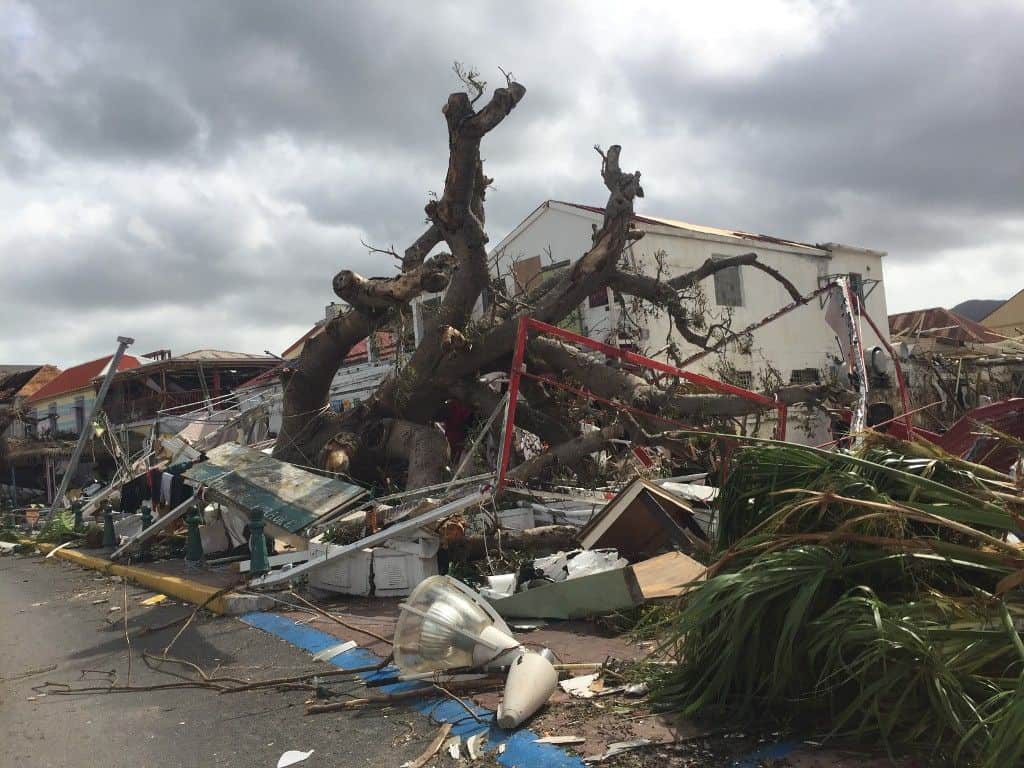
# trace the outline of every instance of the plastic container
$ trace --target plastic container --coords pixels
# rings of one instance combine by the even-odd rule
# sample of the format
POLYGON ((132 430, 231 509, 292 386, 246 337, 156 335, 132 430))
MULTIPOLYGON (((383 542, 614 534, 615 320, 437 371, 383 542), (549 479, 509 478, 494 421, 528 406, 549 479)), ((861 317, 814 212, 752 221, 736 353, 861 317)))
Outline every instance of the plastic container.
MULTIPOLYGON (((345 594, 361 596, 369 595, 371 591, 371 571, 374 552, 370 549, 365 549, 341 558, 337 558, 309 572, 308 580, 310 585, 315 588, 345 594)), ((330 554, 332 549, 337 550, 340 546, 322 542, 310 541, 309 547, 310 559, 316 559, 330 554)))
POLYGON ((424 579, 438 574, 437 555, 430 557, 420 557, 414 554, 398 551, 389 547, 380 547, 372 550, 373 564, 373 578, 374 594, 383 597, 397 597, 408 596, 424 579))

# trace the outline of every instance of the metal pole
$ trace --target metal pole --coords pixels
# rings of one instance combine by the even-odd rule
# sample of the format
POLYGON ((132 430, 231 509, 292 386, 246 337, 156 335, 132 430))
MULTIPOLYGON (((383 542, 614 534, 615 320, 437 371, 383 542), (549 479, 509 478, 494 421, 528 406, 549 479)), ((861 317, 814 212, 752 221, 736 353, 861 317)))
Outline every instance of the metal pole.
POLYGON ((83 427, 50 509, 45 512, 43 516, 49 516, 63 501, 71 479, 77 467, 89 435, 92 430, 92 424, 96 411, 101 408, 113 377, 117 370, 121 359, 127 347, 134 343, 134 339, 126 337, 117 337, 118 347, 111 359, 107 370, 83 427))
POLYGON ((518 394, 524 363, 525 352, 528 330, 528 319, 522 316, 519 320, 507 395, 508 400, 505 405, 505 422, 502 436, 501 451, 499 455, 495 495, 499 495, 503 489, 505 484, 507 471, 511 455, 514 432, 515 413, 517 406, 518 394))

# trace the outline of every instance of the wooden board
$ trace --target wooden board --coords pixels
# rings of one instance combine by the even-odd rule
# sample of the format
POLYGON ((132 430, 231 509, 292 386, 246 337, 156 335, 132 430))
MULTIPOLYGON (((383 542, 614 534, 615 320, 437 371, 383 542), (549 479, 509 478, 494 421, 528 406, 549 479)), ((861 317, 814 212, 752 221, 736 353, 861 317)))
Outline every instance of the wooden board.
POLYGON ((703 580, 706 570, 704 565, 680 552, 669 552, 635 564, 632 566, 644 598, 648 600, 677 597, 687 591, 695 581, 703 580))
POLYGON ((266 522, 290 533, 297 533, 316 522, 323 522, 368 494, 365 488, 322 476, 276 459, 258 450, 233 443, 226 443, 207 452, 208 460, 187 470, 183 475, 193 484, 206 486, 244 511, 262 507, 266 522))

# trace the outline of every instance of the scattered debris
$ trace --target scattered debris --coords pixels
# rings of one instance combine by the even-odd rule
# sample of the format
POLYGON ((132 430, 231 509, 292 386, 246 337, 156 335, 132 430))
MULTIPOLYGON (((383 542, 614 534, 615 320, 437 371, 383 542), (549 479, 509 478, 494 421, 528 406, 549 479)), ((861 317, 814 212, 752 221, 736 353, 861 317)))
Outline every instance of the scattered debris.
POLYGON ((423 752, 415 759, 402 764, 401 768, 423 768, 440 749, 445 742, 453 726, 452 722, 442 724, 437 733, 423 752))
POLYGON ((443 750, 454 760, 459 760, 461 757, 461 753, 460 749, 461 739, 459 736, 450 736, 444 743, 443 750))
POLYGON ((649 739, 637 739, 637 740, 609 743, 605 752, 601 755, 585 757, 583 759, 585 763, 590 764, 602 763, 612 758, 625 753, 650 746, 656 743, 649 739))
POLYGON ((288 750, 281 755, 277 763, 277 768, 285 768, 303 761, 307 759, 313 754, 315 750, 305 752, 294 750, 288 750))
POLYGON ((1019 490, 1007 474, 945 454, 929 446, 872 434, 855 452, 831 452, 798 445, 769 442, 742 448, 735 457, 719 499, 718 556, 706 576, 654 630, 662 646, 679 664, 652 677, 652 699, 660 706, 741 722, 773 713, 894 749, 921 750, 943 761, 954 759, 981 765, 1017 765, 1024 754, 1016 725, 1024 698, 1024 649, 1015 617, 1023 612, 1021 547, 1007 541, 1008 533, 1019 533, 1019 490))
POLYGON ((498 724, 501 728, 510 729, 517 727, 535 713, 548 701, 558 684, 558 674, 553 665, 551 652, 544 651, 537 653, 530 651, 521 654, 510 666, 503 697, 496 714, 498 724))
POLYGON ((543 583, 500 599, 492 599, 491 603, 501 616, 511 618, 574 619, 628 610, 643 604, 644 598, 632 568, 624 566, 558 582, 543 583))
POLYGON ((164 594, 158 594, 150 597, 146 599, 141 601, 140 604, 144 606, 152 606, 160 604, 167 600, 167 596, 164 594))
POLYGON ((358 644, 354 641, 346 641, 325 648, 313 655, 313 659, 317 661, 327 661, 351 649, 358 647, 358 644))
POLYGON ((705 578, 706 566, 699 562, 680 552, 669 552, 637 563, 632 566, 644 598, 649 601, 666 598, 677 598, 692 587, 694 583, 705 578))
POLYGON ((536 739, 536 743, 540 743, 565 746, 582 744, 586 742, 586 738, 581 736, 566 735, 562 736, 548 736, 536 739))
POLYGON ((592 698, 596 695, 595 691, 591 688, 592 684, 596 682, 600 676, 599 672, 590 674, 573 677, 559 682, 559 687, 566 693, 574 697, 583 699, 592 698))
POLYGON ((484 752, 483 748, 488 736, 487 731, 481 731, 467 738, 465 742, 466 750, 468 755, 471 760, 476 760, 481 758, 484 752))

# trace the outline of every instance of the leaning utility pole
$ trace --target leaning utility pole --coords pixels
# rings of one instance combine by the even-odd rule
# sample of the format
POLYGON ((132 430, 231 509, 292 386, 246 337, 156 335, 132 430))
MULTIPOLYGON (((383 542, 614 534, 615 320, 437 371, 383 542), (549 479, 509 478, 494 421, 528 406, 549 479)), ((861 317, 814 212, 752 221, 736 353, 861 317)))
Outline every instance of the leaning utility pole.
POLYGON ((57 507, 61 506, 69 484, 79 462, 89 435, 92 430, 92 423, 97 410, 101 408, 113 377, 117 371, 121 359, 127 347, 134 343, 134 339, 120 336, 117 339, 119 346, 112 357, 97 394, 88 415, 85 420, 77 442, 54 498, 52 506, 45 514, 49 516, 57 507))

